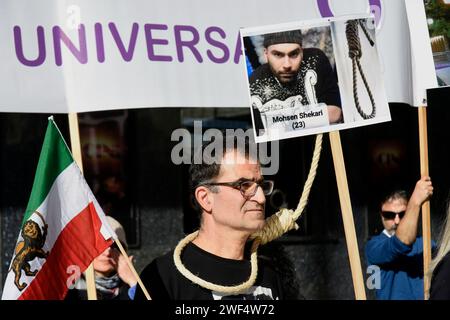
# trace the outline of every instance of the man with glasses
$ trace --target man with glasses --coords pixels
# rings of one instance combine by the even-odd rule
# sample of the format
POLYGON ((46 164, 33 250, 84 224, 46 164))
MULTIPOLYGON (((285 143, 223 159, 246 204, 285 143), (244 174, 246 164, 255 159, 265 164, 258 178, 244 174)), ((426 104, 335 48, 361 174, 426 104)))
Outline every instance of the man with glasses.
MULTIPOLYGON (((210 144, 204 144, 201 149, 203 160, 200 164, 191 164, 189 172, 192 198, 200 214, 200 230, 182 240, 174 251, 156 259, 142 271, 141 277, 153 299, 195 300, 248 299, 254 300, 267 299, 279 299, 283 297, 281 281, 274 269, 265 261, 258 259, 256 281, 251 288, 242 292, 228 293, 218 290, 208 289, 201 281, 214 285, 227 287, 239 285, 247 281, 255 267, 249 261, 249 236, 265 226, 265 210, 266 196, 272 194, 273 182, 262 178, 260 164, 249 152, 248 144, 242 148, 236 148, 240 144, 227 145, 224 140, 223 155, 212 161, 205 160, 205 149, 210 144), (202 281, 195 280, 195 276, 202 281), (179 263, 174 262, 179 258, 179 263)), ((138 287, 135 300, 144 299, 142 292, 138 287)))
POLYGON ((379 286, 376 291, 376 297, 380 300, 424 300, 423 273, 423 237, 417 237, 417 231, 420 211, 422 204, 430 198, 433 193, 433 186, 429 177, 422 177, 417 183, 409 201, 405 191, 397 191, 389 195, 382 201, 380 215, 384 228, 382 233, 368 241, 365 249, 368 266, 376 265, 380 268, 379 277, 379 286))

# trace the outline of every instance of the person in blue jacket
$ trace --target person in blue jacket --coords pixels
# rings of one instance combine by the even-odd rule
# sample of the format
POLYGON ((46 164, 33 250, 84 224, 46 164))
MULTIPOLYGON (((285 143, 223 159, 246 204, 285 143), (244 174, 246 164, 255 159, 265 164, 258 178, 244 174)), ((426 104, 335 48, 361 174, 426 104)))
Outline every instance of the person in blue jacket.
POLYGON ((430 177, 424 176, 417 183, 409 201, 405 191, 396 191, 384 199, 381 204, 381 217, 384 229, 379 235, 374 237, 367 242, 365 250, 368 266, 377 265, 380 270, 380 277, 379 286, 376 290, 376 298, 380 300, 424 300, 423 267, 423 238, 417 236, 418 221, 422 204, 430 198, 433 193, 433 187, 430 177))

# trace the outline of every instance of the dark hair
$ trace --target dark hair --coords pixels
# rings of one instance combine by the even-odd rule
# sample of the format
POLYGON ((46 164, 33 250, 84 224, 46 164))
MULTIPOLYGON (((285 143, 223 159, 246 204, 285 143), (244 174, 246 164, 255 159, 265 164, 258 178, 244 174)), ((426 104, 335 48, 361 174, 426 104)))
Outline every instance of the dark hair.
MULTIPOLYGON (((247 158, 253 158, 257 156, 250 153, 250 148, 251 144, 245 137, 233 136, 232 139, 227 139, 225 133, 223 136, 222 146, 223 154, 217 154, 211 158, 205 159, 205 149, 217 142, 213 141, 207 141, 203 143, 201 147, 196 150, 191 160, 191 164, 189 168, 189 186, 191 194, 191 201, 197 211, 201 214, 201 208, 195 197, 195 190, 201 185, 208 182, 211 182, 219 175, 221 166, 221 161, 228 152, 236 150, 247 158), (201 159, 200 163, 195 163, 197 159, 201 159)), ((212 186, 210 188, 214 193, 216 191, 216 187, 212 186)))
POLYGON ((406 202, 408 202, 409 198, 409 197, 408 193, 404 190, 396 190, 392 192, 391 192, 381 200, 380 205, 380 207, 384 204, 392 201, 401 199, 405 201, 406 202))

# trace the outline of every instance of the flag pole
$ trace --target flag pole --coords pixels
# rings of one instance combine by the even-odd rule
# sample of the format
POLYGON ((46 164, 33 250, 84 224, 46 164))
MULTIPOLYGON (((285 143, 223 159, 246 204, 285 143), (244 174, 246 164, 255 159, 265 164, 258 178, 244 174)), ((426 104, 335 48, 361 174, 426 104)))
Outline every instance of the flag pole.
POLYGON ((128 265, 130 269, 136 278, 138 282, 138 283, 141 288, 147 299, 148 300, 152 300, 148 292, 139 276, 129 258, 121 243, 118 239, 115 239, 115 243, 116 243, 121 253, 126 259, 128 265))
MULTIPOLYGON (((424 278, 424 299, 428 301, 428 293, 430 285, 429 268, 431 261, 431 234, 430 211, 430 201, 425 201, 422 206, 422 210, 423 254, 424 278)), ((420 156, 420 168, 421 176, 429 176, 428 153, 427 124, 427 114, 425 105, 418 108, 419 134, 420 156)))
MULTIPOLYGON (((78 117, 77 113, 68 113, 71 147, 72 154, 74 159, 83 174, 83 168, 80 139, 78 121, 78 117)), ((85 272, 88 300, 97 300, 96 288, 95 283, 95 276, 92 262, 85 272)))
POLYGON ((345 234, 351 270, 355 296, 356 300, 366 300, 366 296, 359 252, 356 234, 351 203, 349 192, 347 179, 339 131, 334 131, 329 133, 330 142, 331 146, 334 165, 337 183, 345 234))

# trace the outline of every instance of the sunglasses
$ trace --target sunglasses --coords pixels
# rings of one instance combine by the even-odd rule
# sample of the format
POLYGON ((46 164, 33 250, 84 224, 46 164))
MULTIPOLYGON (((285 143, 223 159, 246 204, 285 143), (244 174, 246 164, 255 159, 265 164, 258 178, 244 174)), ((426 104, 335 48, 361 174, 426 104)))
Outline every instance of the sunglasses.
POLYGON ((398 212, 386 211, 381 211, 381 215, 384 216, 382 217, 388 220, 394 220, 397 214, 401 220, 404 217, 405 213, 405 211, 398 212))

